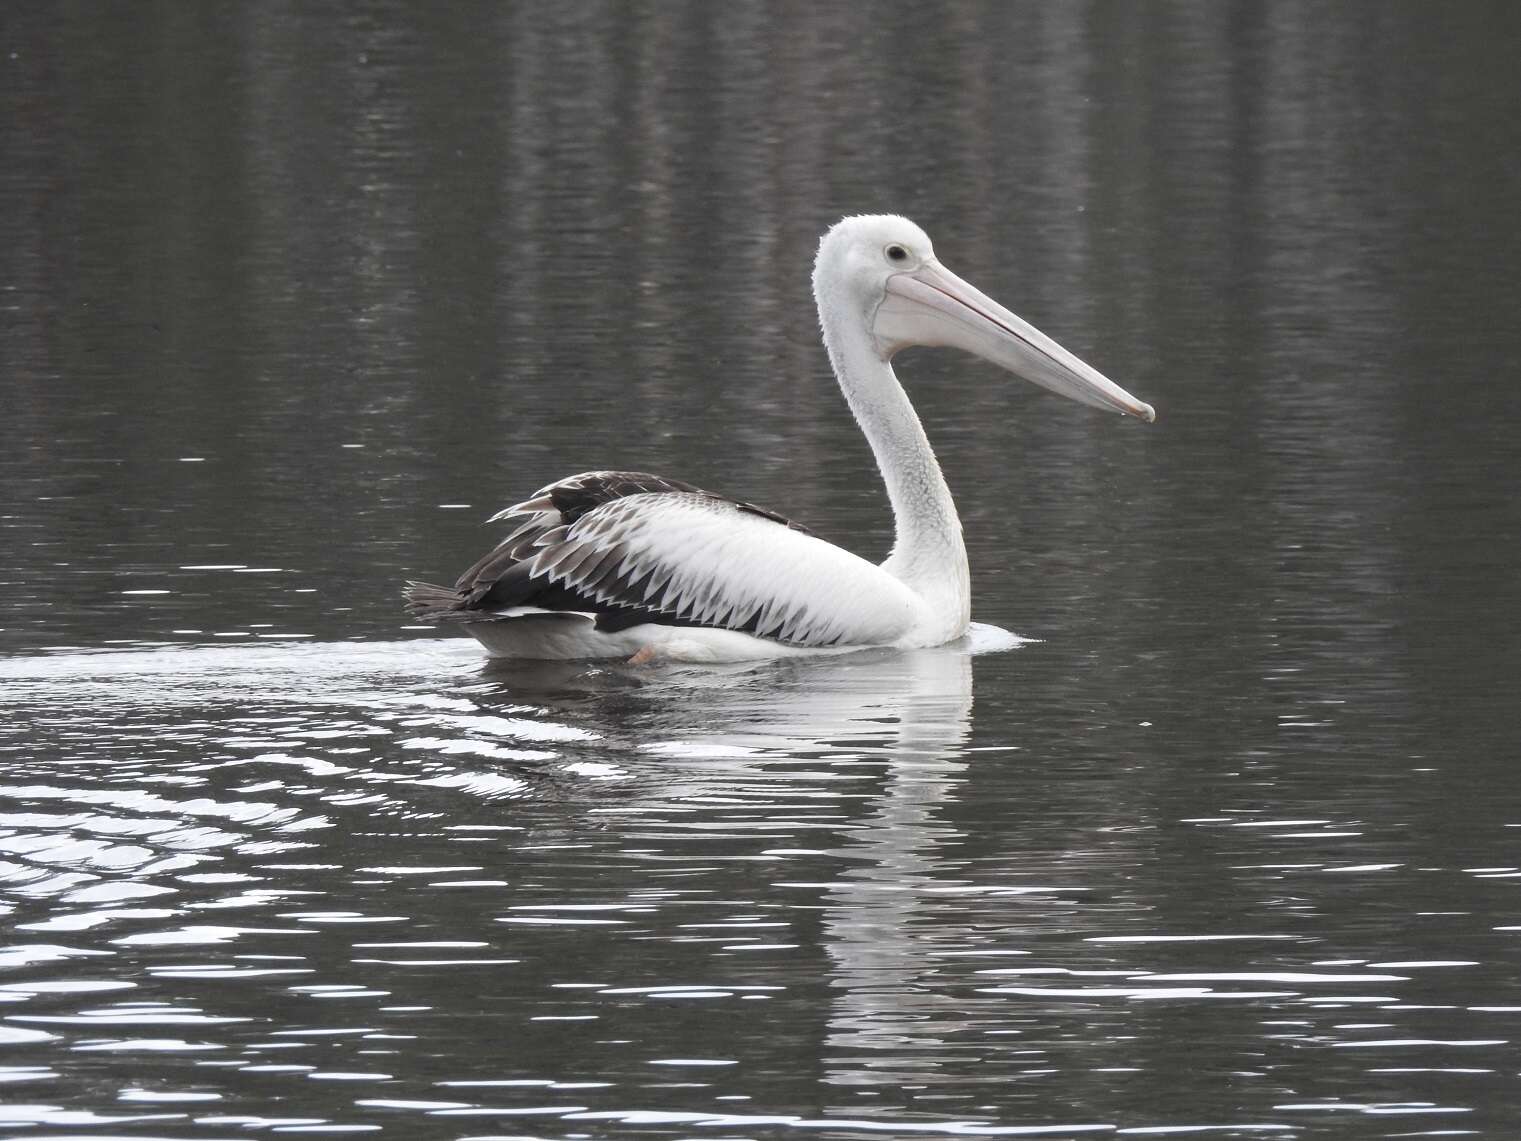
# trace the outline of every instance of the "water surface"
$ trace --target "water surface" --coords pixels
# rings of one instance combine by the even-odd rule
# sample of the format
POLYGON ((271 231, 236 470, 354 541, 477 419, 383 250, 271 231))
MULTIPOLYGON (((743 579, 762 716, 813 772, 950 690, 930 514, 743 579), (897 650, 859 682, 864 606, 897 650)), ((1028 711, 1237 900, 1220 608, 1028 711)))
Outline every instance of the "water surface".
POLYGON ((1521 458, 1518 20, 1512 5, 686 5, 14 8, 0 17, 0 1123, 18 1137, 222 1138, 339 1131, 410 1138, 1097 1135, 1511 1138, 1521 1103, 1521 795, 1515 777, 1521 458), (551 479, 596 466, 650 469, 777 508, 866 556, 891 544, 885 501, 820 350, 806 281, 817 234, 845 212, 901 211, 928 229, 944 262, 1159 408, 1150 428, 1066 403, 951 353, 908 353, 900 365, 963 511, 979 621, 1020 633, 932 651, 702 669, 591 664, 484 666, 474 643, 406 625, 399 582, 450 577, 495 537, 478 521, 551 479))

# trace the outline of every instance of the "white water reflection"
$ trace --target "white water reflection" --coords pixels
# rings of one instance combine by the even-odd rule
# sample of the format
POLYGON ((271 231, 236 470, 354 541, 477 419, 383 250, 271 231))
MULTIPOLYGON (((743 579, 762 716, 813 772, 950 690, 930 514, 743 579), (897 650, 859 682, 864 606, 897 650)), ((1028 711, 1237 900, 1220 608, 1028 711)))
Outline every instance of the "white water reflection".
POLYGON ((768 675, 774 696, 744 690, 740 702, 724 702, 724 688, 743 689, 750 670, 702 678, 714 731, 653 744, 646 749, 672 759, 699 760, 709 781, 716 769, 723 781, 711 793, 731 796, 749 784, 805 775, 792 765, 809 765, 808 775, 873 789, 855 794, 850 819, 828 827, 846 842, 828 849, 768 848, 775 858, 825 853, 844 869, 837 880, 824 883, 782 883, 777 886, 824 890, 823 947, 831 962, 831 1000, 822 1055, 826 1082, 845 1085, 931 1080, 943 1033, 964 1021, 958 1002, 927 981, 933 971, 935 893, 949 886, 938 872, 936 846, 956 832, 937 815, 965 773, 973 696, 973 653, 1013 648, 1020 640, 990 627, 977 627, 965 646, 900 653, 862 653, 843 660, 803 663, 785 684, 768 675))
MULTIPOLYGON (((173 648, 0 662, 14 707, 40 735, 4 790, 22 810, 1 815, 13 894, 33 900, 15 930, 25 940, 67 931, 83 946, 24 943, 5 951, 46 965, 77 956, 132 956, 156 984, 198 989, 222 979, 275 984, 306 998, 386 998, 391 990, 323 981, 309 943, 325 925, 407 923, 408 915, 300 906, 307 894, 339 902, 344 865, 323 857, 355 812, 436 821, 434 832, 513 833, 512 823, 459 824, 460 811, 432 812, 416 795, 430 789, 489 803, 505 795, 557 799, 568 781, 628 790, 610 802, 587 801, 579 810, 614 823, 628 846, 653 836, 677 841, 669 855, 646 851, 656 865, 711 834, 779 863, 818 860, 849 869, 824 888, 823 947, 832 963, 834 996, 825 1031, 833 1082, 872 1069, 852 1055, 901 1044, 902 1029, 939 1001, 917 982, 922 952, 910 931, 936 881, 934 845, 948 830, 935 816, 963 773, 972 697, 972 653, 1010 648, 1018 639, 981 627, 969 645, 908 654, 870 653, 813 662, 759 664, 725 670, 637 670, 615 665, 482 668, 473 650, 446 642, 397 645, 173 648), (120 741, 138 742, 127 765, 65 772, 47 746, 55 724, 68 739, 108 753, 120 741), (283 918, 284 922, 207 923, 208 910, 283 918), (337 876, 319 893, 296 887, 300 869, 337 876), (181 957, 196 948, 217 948, 224 958, 196 964, 181 957)), ((8 1019, 30 1041, 53 1040, 41 1025, 89 1034, 68 1049, 141 1055, 225 1050, 219 1030, 256 1022, 271 1036, 315 1032, 280 1028, 284 1013, 228 1013, 211 1006, 101 1007, 8 1019), (104 1027, 194 1024, 200 1039, 102 1036, 104 1027)), ((356 970, 511 967, 523 961, 488 939, 370 941, 354 943, 356 970), (470 947, 468 955, 440 954, 432 947, 470 947)), ((636 893, 621 902, 511 904, 486 920, 514 928, 604 930, 642 923, 660 896, 636 893)), ((511 888, 484 863, 404 859, 360 862, 346 875, 471 889, 511 888)), ((788 987, 737 981, 696 985, 667 981, 654 986, 601 986, 595 993, 613 1003, 782 998, 788 987)), ((799 947, 778 923, 740 916, 684 929, 716 928, 728 949, 765 954, 799 947)), ((40 980, 11 990, 17 999, 68 991, 68 980, 40 980)), ((239 1069, 319 1075, 311 1064, 270 1067, 259 1059, 264 1044, 239 1069)), ((596 1019, 562 1007, 533 1021, 596 1019)), ((138 984, 106 980, 73 985, 79 992, 138 984)), ((585 844, 537 844, 543 850, 588 848, 585 844)), ((509 943, 537 955, 534 941, 509 943)))
POLYGON ((946 1030, 963 1024, 958 1001, 933 985, 935 889, 947 886, 937 872, 936 845, 955 832, 937 813, 959 782, 967 764, 963 747, 969 734, 972 703, 972 660, 962 655, 917 654, 900 663, 900 674, 887 689, 893 725, 885 750, 886 783, 841 854, 855 864, 828 890, 825 932, 837 990, 827 1036, 826 1081, 839 1084, 933 1082, 946 1030))

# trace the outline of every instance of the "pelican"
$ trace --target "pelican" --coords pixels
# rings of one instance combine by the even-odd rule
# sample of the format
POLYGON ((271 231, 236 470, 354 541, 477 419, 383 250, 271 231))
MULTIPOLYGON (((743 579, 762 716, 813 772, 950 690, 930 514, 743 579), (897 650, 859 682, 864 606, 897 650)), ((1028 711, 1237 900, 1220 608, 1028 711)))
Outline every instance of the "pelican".
POLYGON ((592 470, 551 484, 490 518, 517 521, 515 529, 459 578, 453 589, 414 581, 406 585, 407 610, 421 620, 462 625, 493 657, 543 659, 616 658, 716 662, 835 652, 871 647, 924 648, 962 638, 970 624, 970 575, 959 518, 932 448, 890 361, 909 346, 947 346, 967 350, 1042 387, 1087 405, 1153 422, 1154 410, 943 266, 922 229, 902 216, 846 217, 824 234, 811 277, 824 343, 841 390, 875 456, 893 511, 896 542, 880 566, 832 544, 778 513, 675 480, 638 472, 592 470))

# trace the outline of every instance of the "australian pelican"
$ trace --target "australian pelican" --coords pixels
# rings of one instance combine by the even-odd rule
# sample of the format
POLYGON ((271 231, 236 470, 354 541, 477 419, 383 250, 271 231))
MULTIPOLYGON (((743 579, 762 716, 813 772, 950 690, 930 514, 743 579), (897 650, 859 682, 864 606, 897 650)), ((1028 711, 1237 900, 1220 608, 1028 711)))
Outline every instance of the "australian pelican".
POLYGON ((922 229, 900 216, 845 218, 821 239, 812 280, 825 345, 842 391, 876 457, 894 513, 896 542, 886 562, 876 566, 770 511, 671 479, 635 472, 593 471, 554 483, 491 518, 519 524, 450 588, 409 582, 407 608, 418 619, 461 624, 493 657, 555 659, 622 657, 709 661, 739 660, 880 646, 907 648, 939 645, 965 635, 971 614, 968 564, 955 505, 924 431, 890 364, 895 352, 914 345, 960 347, 1072 400, 1152 422, 1155 411, 941 265, 922 229))

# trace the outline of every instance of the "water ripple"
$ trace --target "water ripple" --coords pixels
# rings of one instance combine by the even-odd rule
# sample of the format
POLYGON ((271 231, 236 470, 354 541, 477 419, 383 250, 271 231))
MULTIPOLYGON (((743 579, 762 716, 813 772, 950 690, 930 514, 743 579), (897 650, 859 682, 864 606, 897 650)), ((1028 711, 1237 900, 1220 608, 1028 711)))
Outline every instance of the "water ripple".
MULTIPOLYGON (((1168 825, 1177 843, 1218 845, 1213 874, 1235 878, 1241 905, 1224 916, 1177 908, 1131 870, 1161 833, 1109 828, 1101 803, 1069 819, 1041 806, 1082 800, 1092 769, 1064 776, 973 730, 973 656, 953 650, 711 670, 481 668, 451 649, 307 644, 295 651, 303 669, 258 647, 139 651, 1 661, 28 747, 12 751, 0 828, 12 938, 0 951, 0 1040, 21 1063, 0 1070, 18 1088, 48 1088, 75 1056, 120 1069, 117 1103, 174 1107, 207 1128, 391 1128, 396 1121, 482 1118, 554 1128, 698 1128, 729 1136, 765 1129, 897 1134, 1275 1133, 1314 1113, 1373 1119, 1421 1109, 1397 1084, 1499 1080, 1496 1061, 1516 1041, 1490 959, 1441 953, 1441 939, 1371 937, 1306 919, 1298 901, 1340 907, 1368 878, 1417 876, 1415 861, 1359 854, 1276 859, 1282 849, 1367 843, 1371 827, 1344 813, 1191 814, 1168 825), (1152 1022, 1256 1027, 1244 1040, 1277 1075, 1261 1116, 1173 1121, 1147 1098, 1148 1061, 1131 1046, 1152 1022), (1011 1117, 1003 1089, 1040 1103, 1062 1072, 1092 1073, 1111 1112, 1091 1119, 1011 1117), (774 1107, 764 1078, 803 1048, 816 1054, 823 1113, 734 1113, 745 1101, 774 1107), (1334 1101, 1295 1051, 1349 1058, 1380 1097, 1334 1101), (296 1091, 354 1086, 378 1091, 338 1103, 296 1091), (116 765, 71 764, 79 750, 104 755, 127 738, 116 765), (325 1112, 268 1117, 267 1098, 325 1112), (972 792, 990 781, 1010 791, 995 804, 972 792), (533 1041, 533 1051, 482 1049, 481 1042, 533 1041), (195 656, 214 678, 183 668, 195 656)), ((1502 862, 1469 861, 1462 882, 1500 891, 1502 862)), ((1461 1091, 1443 1086, 1432 1107, 1459 1110, 1461 1091)))

